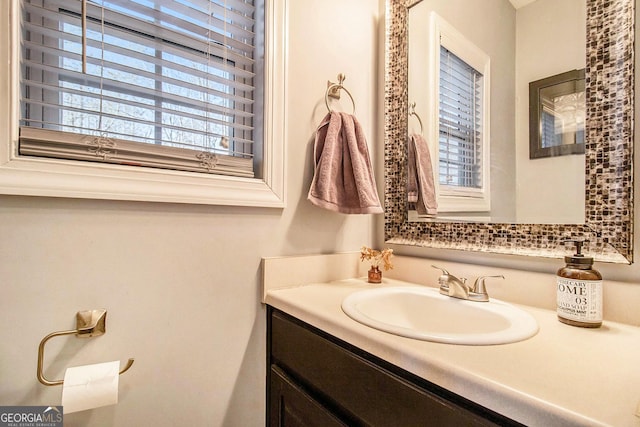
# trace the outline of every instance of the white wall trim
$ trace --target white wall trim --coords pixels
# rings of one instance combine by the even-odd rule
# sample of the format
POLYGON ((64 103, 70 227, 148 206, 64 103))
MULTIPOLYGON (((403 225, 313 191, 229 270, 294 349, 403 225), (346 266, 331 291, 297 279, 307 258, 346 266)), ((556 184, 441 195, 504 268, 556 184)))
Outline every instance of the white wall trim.
POLYGON ((245 178, 103 164, 90 164, 76 161, 17 157, 19 109, 19 82, 20 0, 0 1, 0 94, 6 94, 9 99, 0 99, 0 194, 162 202, 285 208, 285 177, 286 63, 287 0, 267 1, 265 7, 267 35, 265 43, 265 126, 263 179, 245 178))

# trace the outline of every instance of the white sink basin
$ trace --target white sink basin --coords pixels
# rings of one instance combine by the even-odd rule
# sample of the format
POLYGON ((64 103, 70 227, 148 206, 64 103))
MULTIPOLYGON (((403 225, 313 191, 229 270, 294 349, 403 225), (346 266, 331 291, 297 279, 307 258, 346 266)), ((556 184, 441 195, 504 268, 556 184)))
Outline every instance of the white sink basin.
POLYGON ((450 344, 487 345, 511 343, 527 339, 536 334, 538 330, 538 325, 535 319, 525 311, 509 304, 492 298, 489 302, 474 302, 441 295, 437 289, 417 286, 409 287, 391 287, 371 289, 356 292, 343 299, 342 309, 351 318, 370 327, 397 335, 416 339, 450 344))

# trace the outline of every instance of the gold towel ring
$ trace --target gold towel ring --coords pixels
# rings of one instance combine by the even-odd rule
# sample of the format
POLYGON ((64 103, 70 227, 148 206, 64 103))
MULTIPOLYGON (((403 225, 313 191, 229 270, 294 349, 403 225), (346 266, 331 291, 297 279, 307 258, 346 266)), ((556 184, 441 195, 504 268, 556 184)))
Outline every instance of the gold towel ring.
POLYGON ((350 92, 344 87, 342 83, 347 78, 342 74, 338 74, 338 83, 334 83, 329 85, 325 93, 325 103, 329 112, 333 112, 329 104, 329 96, 339 99, 339 91, 344 90, 350 98, 352 104, 353 112, 352 114, 356 114, 355 113, 356 108, 354 99, 350 92))
POLYGON ((409 105, 410 109, 409 116, 413 115, 414 116, 416 117, 420 125, 420 134, 423 135, 424 130, 422 121, 418 114, 415 112, 416 102, 414 102, 409 105))

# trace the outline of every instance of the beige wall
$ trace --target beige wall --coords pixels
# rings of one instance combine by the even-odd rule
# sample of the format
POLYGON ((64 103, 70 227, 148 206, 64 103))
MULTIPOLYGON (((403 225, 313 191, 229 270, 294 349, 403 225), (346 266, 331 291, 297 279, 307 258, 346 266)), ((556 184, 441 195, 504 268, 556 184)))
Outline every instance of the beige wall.
MULTIPOLYGON (((345 216, 311 206, 305 199, 312 173, 311 144, 315 128, 326 112, 324 93, 327 79, 335 80, 338 73, 346 73, 345 84, 356 100, 359 119, 372 146, 378 146, 376 122, 379 0, 289 0, 289 63, 287 85, 287 209, 243 208, 0 196, 0 405, 60 405, 61 387, 45 387, 35 380, 37 344, 49 332, 73 328, 78 309, 108 308, 107 334, 84 342, 74 337, 52 339, 47 346, 46 373, 50 378, 61 378, 66 367, 136 357, 135 365, 120 380, 120 404, 66 416, 65 426, 205 426, 264 426, 265 354, 265 312, 260 302, 260 258, 266 256, 323 253, 352 250, 372 242, 374 221, 371 216, 345 216)), ((382 155, 374 148, 373 156, 382 155)))
POLYGON ((586 2, 582 0, 538 0, 516 12, 517 37, 516 48, 516 171, 517 177, 516 206, 517 223, 584 223, 584 184, 585 180, 584 155, 572 155, 529 160, 529 82, 585 67, 586 19, 586 2))

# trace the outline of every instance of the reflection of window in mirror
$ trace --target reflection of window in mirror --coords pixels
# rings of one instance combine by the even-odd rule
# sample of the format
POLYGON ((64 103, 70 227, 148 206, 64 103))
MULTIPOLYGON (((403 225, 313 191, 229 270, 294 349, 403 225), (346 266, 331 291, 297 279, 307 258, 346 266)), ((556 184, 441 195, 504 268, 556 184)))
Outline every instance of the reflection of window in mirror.
POLYGON ((440 63, 439 132, 439 183, 444 186, 449 186, 461 189, 477 189, 482 187, 482 132, 482 74, 441 45, 440 63))
POLYGON ((567 95, 554 96, 545 94, 546 89, 541 91, 542 99, 541 138, 541 144, 542 148, 560 145, 573 144, 584 144, 584 91, 567 95))
POLYGON ((438 212, 485 212, 490 210, 489 175, 489 84, 490 60, 488 56, 443 19, 433 13, 432 20, 435 30, 432 53, 436 58, 438 105, 437 123, 432 128, 437 130, 437 137, 433 139, 438 141, 437 157, 438 207, 438 212))

